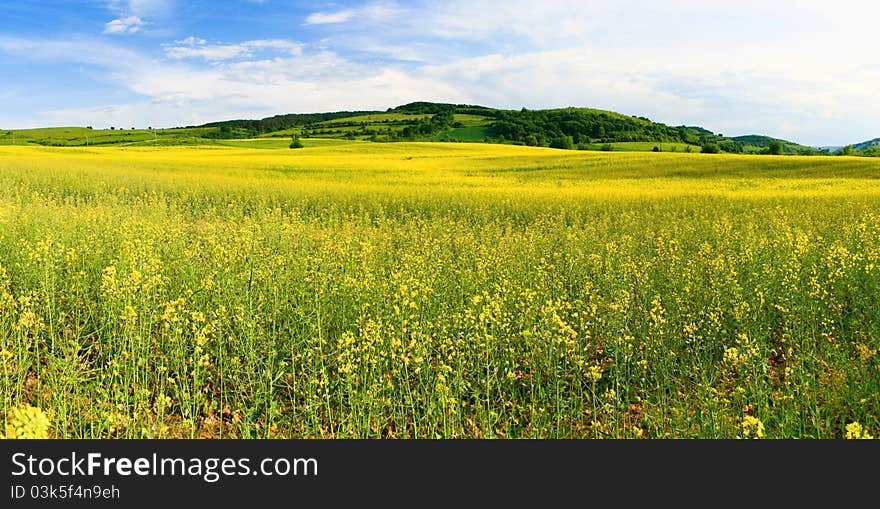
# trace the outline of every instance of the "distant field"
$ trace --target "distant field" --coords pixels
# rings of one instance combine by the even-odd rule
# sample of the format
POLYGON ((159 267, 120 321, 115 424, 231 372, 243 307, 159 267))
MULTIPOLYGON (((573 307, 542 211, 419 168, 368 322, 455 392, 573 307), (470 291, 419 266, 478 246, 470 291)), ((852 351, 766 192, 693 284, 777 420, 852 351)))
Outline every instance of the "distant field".
POLYGON ((119 129, 94 130, 83 127, 61 127, 57 128, 26 129, 22 130, 0 130, 0 145, 39 145, 62 146, 92 146, 118 144, 152 144, 163 145, 172 144, 179 145, 204 143, 202 137, 217 130, 212 128, 196 128, 123 130, 119 129))
MULTIPOLYGON (((689 149, 693 152, 698 152, 702 149, 698 146, 689 145, 684 143, 640 142, 615 142, 609 144, 613 151, 644 152, 651 152, 655 146, 662 152, 685 152, 689 149)), ((601 150, 605 144, 587 144, 586 148, 593 150, 601 150)))
POLYGON ((360 115, 349 117, 345 117, 341 119, 330 120, 319 123, 319 125, 325 125, 339 123, 356 122, 375 123, 379 123, 387 121, 418 120, 429 117, 432 115, 424 114, 385 113, 381 114, 360 115))
POLYGON ((489 117, 479 115, 463 114, 455 114, 452 121, 461 123, 466 127, 485 127, 491 124, 492 119, 489 117))
MULTIPOLYGON (((289 138, 280 139, 278 138, 258 138, 254 139, 220 140, 215 144, 223 146, 242 148, 279 149, 289 149, 291 141, 289 138)), ((347 140, 333 139, 321 139, 299 138, 305 148, 318 147, 327 147, 351 144, 361 142, 347 140)))
POLYGON ((866 158, 745 156, 574 151, 469 143, 376 143, 305 140, 306 149, 282 149, 287 140, 248 140, 193 147, 0 147, 0 414, 27 403, 48 412, 54 437, 278 437, 840 438, 880 433, 880 161, 866 158))

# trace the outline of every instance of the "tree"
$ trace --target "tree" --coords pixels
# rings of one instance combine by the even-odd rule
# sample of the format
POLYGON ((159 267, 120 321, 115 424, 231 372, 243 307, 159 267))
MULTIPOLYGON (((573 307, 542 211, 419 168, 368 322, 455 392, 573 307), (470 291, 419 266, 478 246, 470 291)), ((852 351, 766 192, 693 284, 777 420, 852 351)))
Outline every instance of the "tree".
POLYGON ((854 149, 852 145, 848 145, 844 147, 838 152, 841 155, 845 156, 849 156, 854 155, 854 149))
POLYGON ((553 138, 550 143, 550 148, 568 149, 572 148, 574 142, 571 136, 560 136, 562 137, 553 138))
POLYGON ((716 154, 720 153, 720 148, 718 144, 709 142, 703 145, 701 149, 701 153, 712 154, 716 154))
POLYGON ((303 148, 304 146, 295 133, 294 135, 293 133, 290 148, 293 149, 303 148))
POLYGON ((780 155, 784 154, 784 148, 782 142, 778 140, 772 140, 769 145, 768 153, 772 155, 780 155))
POLYGON ((661 150, 658 146, 654 146, 652 150, 654 152, 661 152, 661 150))

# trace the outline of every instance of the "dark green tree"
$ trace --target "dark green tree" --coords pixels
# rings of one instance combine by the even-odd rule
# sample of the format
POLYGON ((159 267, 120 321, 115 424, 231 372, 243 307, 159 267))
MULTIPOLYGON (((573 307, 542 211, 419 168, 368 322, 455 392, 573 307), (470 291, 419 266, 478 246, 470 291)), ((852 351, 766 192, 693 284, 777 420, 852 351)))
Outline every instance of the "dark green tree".
POLYGON ((571 136, 562 136, 551 139, 550 144, 550 148, 569 149, 573 148, 573 140, 571 136))
POLYGON ((304 146, 296 134, 293 134, 292 137, 290 145, 291 150, 292 149, 296 149, 303 148, 304 146))
POLYGON ((712 154, 717 154, 721 152, 719 145, 715 143, 710 142, 703 145, 701 149, 701 153, 712 154))
POLYGON ((772 155, 780 155, 784 154, 784 148, 782 142, 778 140, 772 140, 769 145, 768 149, 768 153, 772 155))

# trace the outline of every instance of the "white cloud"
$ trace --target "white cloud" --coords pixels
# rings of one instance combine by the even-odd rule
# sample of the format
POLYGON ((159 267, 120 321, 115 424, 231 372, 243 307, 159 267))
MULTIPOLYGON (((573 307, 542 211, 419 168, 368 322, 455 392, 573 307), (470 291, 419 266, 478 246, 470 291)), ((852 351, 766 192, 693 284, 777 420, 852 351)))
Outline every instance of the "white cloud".
POLYGON ((352 109, 381 109, 417 100, 462 100, 466 97, 447 85, 415 77, 398 71, 388 70, 362 75, 348 81, 327 80, 307 75, 294 79, 295 72, 289 64, 275 79, 266 81, 225 70, 194 72, 188 69, 163 67, 147 69, 117 76, 132 84, 132 89, 147 96, 143 101, 97 107, 73 108, 41 112, 30 118, 39 120, 35 125, 153 126, 164 127, 191 125, 233 118, 259 118, 289 112, 313 112, 352 109))
POLYGON ((198 45, 205 44, 208 42, 204 39, 199 38, 192 36, 190 36, 182 40, 178 40, 174 42, 177 44, 192 45, 198 45))
POLYGON ((130 16, 128 17, 119 19, 115 19, 105 24, 104 33, 109 34, 132 34, 138 32, 145 24, 143 20, 136 16, 130 16))
POLYGON ((670 59, 664 48, 574 48, 506 54, 500 52, 426 65, 399 66, 357 62, 332 51, 307 51, 297 42, 275 39, 247 41, 236 44, 209 44, 193 36, 167 51, 190 51, 176 60, 161 62, 106 42, 82 40, 64 41, 0 38, 0 51, 27 55, 34 60, 83 63, 105 70, 105 78, 119 83, 145 100, 108 109, 68 109, 33 115, 53 124, 136 125, 173 126, 236 117, 258 117, 290 112, 329 111, 337 109, 381 109, 417 100, 481 104, 512 109, 575 106, 590 106, 643 116, 674 125, 698 125, 729 135, 760 133, 812 144, 844 144, 880 135, 880 104, 873 100, 880 85, 880 67, 862 64, 812 62, 812 55, 787 55, 787 59, 766 59, 763 48, 745 48, 720 60, 715 48, 690 49, 687 59, 670 59), (210 61, 210 67, 183 60, 184 56, 210 61), (271 51, 265 59, 249 56, 271 51))
POLYGON ((252 49, 272 49, 284 51, 297 55, 302 53, 303 44, 283 39, 269 39, 267 40, 257 40, 247 41, 242 44, 252 49))
POLYGON ((880 123, 875 120, 880 113, 880 106, 872 98, 880 87, 880 71, 843 63, 829 67, 825 61, 813 62, 810 55, 787 55, 786 59, 766 60, 764 51, 756 48, 729 55, 720 65, 718 53, 711 49, 691 49, 687 59, 671 60, 662 49, 639 48, 607 49, 573 48, 569 49, 520 53, 515 55, 494 54, 423 67, 418 71, 421 76, 440 82, 455 83, 476 103, 511 108, 527 107, 532 108, 588 106, 648 117, 669 124, 699 125, 729 135, 761 133, 806 143, 823 144, 830 136, 819 136, 831 123, 839 127, 832 138, 838 143, 866 136, 867 126, 873 124, 874 132, 880 134, 880 123))
POLYGON ((170 58, 174 59, 201 58, 210 61, 228 60, 248 55, 247 49, 240 45, 215 45, 211 46, 202 46, 196 47, 186 46, 166 48, 166 55, 170 58))
MULTIPOLYGON (((74 62, 102 68, 105 79, 117 82, 144 99, 138 101, 93 107, 77 107, 48 111, 34 111, 27 119, 27 125, 111 125, 169 127, 233 118, 257 118, 290 112, 310 112, 349 109, 382 109, 417 100, 463 101, 468 97, 452 85, 397 69, 354 63, 332 52, 323 52, 286 56, 263 60, 229 63, 219 62, 206 69, 181 61, 167 62, 158 61, 102 41, 81 40, 59 41, 0 38, 0 52, 27 52, 31 58, 48 62, 74 62)), ((254 47, 288 47, 275 40, 247 41, 254 47)))
POLYGON ((355 15, 355 11, 349 9, 331 13, 319 12, 312 13, 308 16, 305 21, 306 24, 328 24, 343 23, 351 19, 355 15))
POLYGON ((205 40, 191 36, 179 42, 182 46, 165 47, 166 56, 175 60, 198 58, 208 61, 213 62, 252 57, 257 53, 265 51, 274 51, 292 55, 298 55, 302 53, 302 44, 295 42, 281 39, 255 40, 234 44, 207 44, 205 40))
POLYGON ((762 132, 806 143, 823 144, 880 135, 880 107, 874 98, 880 82, 876 60, 875 20, 880 16, 880 5, 856 0, 841 0, 831 9, 823 0, 742 0, 735 9, 702 0, 671 0, 665 3, 636 0, 596 1, 560 0, 544 2, 538 9, 531 0, 452 0, 407 8, 385 2, 388 11, 374 23, 360 23, 365 8, 355 9, 344 33, 330 30, 323 47, 340 51, 367 52, 402 62, 413 76, 424 76, 466 91, 470 102, 503 107, 589 106, 648 116, 661 122, 699 125, 731 135, 762 132), (858 16, 828 16, 830 12, 859 12, 858 16))
POLYGON ((173 5, 174 0, 107 0, 107 4, 110 10, 127 15, 133 15, 141 17, 161 16, 169 13, 173 5))
POLYGON ((169 13, 174 0, 106 0, 106 6, 118 16, 104 25, 103 33, 117 35, 140 33, 150 23, 146 19, 165 15, 169 13))
POLYGON ((309 25, 332 24, 338 24, 356 20, 364 23, 382 23, 396 18, 408 11, 393 2, 378 1, 369 3, 357 9, 346 9, 334 12, 315 12, 306 17, 305 24, 309 25))

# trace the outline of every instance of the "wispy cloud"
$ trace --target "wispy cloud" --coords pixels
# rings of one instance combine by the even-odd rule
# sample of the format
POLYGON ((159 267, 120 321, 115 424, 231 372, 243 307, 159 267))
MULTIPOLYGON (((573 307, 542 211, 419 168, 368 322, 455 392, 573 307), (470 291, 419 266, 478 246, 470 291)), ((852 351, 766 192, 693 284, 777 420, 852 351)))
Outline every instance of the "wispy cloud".
POLYGON ((268 51, 274 51, 290 55, 298 55, 302 53, 302 44, 292 41, 280 39, 254 40, 233 44, 207 44, 206 40, 191 36, 177 42, 182 45, 166 47, 165 52, 168 57, 176 60, 198 58, 208 61, 213 62, 252 57, 259 52, 268 51))
POLYGON ((109 10, 118 15, 104 25, 103 33, 113 35, 128 35, 142 32, 150 23, 148 19, 167 15, 172 7, 174 0, 107 0, 106 4, 109 10))
POLYGON ((125 18, 115 19, 105 24, 104 33, 107 34, 133 34, 141 30, 145 23, 140 17, 134 16, 130 16, 125 18))
POLYGON ((173 6, 175 0, 107 0, 107 5, 109 9, 120 14, 131 15, 142 17, 162 16, 168 14, 173 6))
POLYGON ((173 41, 177 44, 192 45, 198 45, 205 44, 208 42, 204 39, 198 38, 194 36, 190 36, 184 39, 175 41, 173 41))
POLYGON ((305 19, 305 23, 314 25, 321 24, 330 24, 343 23, 351 19, 354 15, 355 11, 349 9, 335 12, 316 12, 311 14, 305 19))
POLYGON ((395 3, 378 1, 369 3, 359 8, 349 8, 342 10, 331 12, 325 11, 315 12, 307 16, 304 23, 308 25, 333 24, 339 24, 351 21, 372 22, 383 22, 397 17, 408 10, 395 3))

